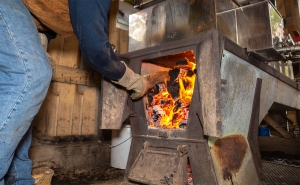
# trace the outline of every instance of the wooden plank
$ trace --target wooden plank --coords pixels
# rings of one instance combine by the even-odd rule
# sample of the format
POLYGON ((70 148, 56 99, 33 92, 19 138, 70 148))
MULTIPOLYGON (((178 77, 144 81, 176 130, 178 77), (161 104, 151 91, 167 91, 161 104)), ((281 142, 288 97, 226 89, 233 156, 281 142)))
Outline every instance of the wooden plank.
MULTIPOLYGON (((99 88, 78 85, 78 91, 80 95, 80 99, 79 97, 80 103, 80 123, 78 126, 80 136, 81 135, 92 135, 96 134, 96 131, 98 119, 98 106, 99 88)), ((75 117, 78 114, 74 114, 75 117)))
POLYGON ((111 4, 109 14, 109 26, 108 24, 109 30, 109 42, 114 45, 115 45, 115 47, 118 51, 120 50, 119 45, 119 35, 120 29, 116 28, 116 19, 119 8, 119 1, 112 1, 111 4))
POLYGON ((68 84, 60 83, 60 87, 59 96, 57 116, 56 125, 56 135, 59 136, 63 136, 70 135, 71 133, 71 122, 73 115, 73 111, 74 105, 73 107, 74 100, 76 96, 76 92, 77 86, 73 84, 68 84))
POLYGON ((98 116, 97 114, 98 106, 97 102, 99 89, 94 87, 100 87, 100 76, 98 73, 80 69, 77 69, 80 63, 80 54, 78 42, 76 37, 63 38, 58 36, 57 38, 50 42, 49 49, 50 54, 56 62, 56 70, 53 76, 49 90, 45 100, 35 120, 35 133, 39 136, 55 136, 78 135, 86 135, 95 134, 95 129, 98 116))
POLYGON ((74 68, 78 68, 78 67, 80 63, 81 53, 79 47, 79 43, 76 36, 74 34, 73 36, 65 38, 64 37, 63 54, 63 60, 61 60, 59 64, 63 66, 73 67, 74 68))
MULTIPOLYGON (((296 30, 300 30, 300 23, 299 25, 300 18, 299 5, 297 7, 297 3, 295 0, 277 0, 277 6, 280 13, 282 14, 286 21, 285 29, 284 29, 286 33, 290 33, 293 38, 294 38, 293 32, 291 31, 296 30)), ((299 4, 299 0, 298 2, 299 4)))
POLYGON ((96 72, 83 70, 75 68, 58 65, 56 65, 56 69, 54 75, 53 73, 52 81, 65 83, 82 85, 98 87, 100 87, 101 77, 101 75, 100 74, 96 72))
POLYGON ((129 38, 129 32, 125 30, 121 30, 120 28, 119 41, 120 39, 119 48, 120 48, 119 53, 122 54, 126 53, 128 52, 129 38))
POLYGON ((59 85, 60 84, 56 82, 52 82, 50 85, 47 95, 38 113, 35 117, 33 121, 33 127, 34 125, 33 134, 34 136, 37 135, 41 136, 42 135, 54 136, 56 131, 55 127, 57 120, 55 115, 56 115, 59 98, 59 95, 57 90, 59 85))
POLYGON ((287 111, 287 117, 292 121, 294 125, 298 125, 297 117, 296 112, 297 111, 287 111))
MULTIPOLYGON (((60 83, 54 82, 53 81, 50 85, 47 95, 40 109, 33 122, 34 128, 33 136, 34 135, 43 135, 56 136, 57 134, 57 114, 59 106, 60 94, 60 83)), ((61 64, 60 63, 63 59, 63 54, 64 38, 60 36, 57 36, 53 41, 52 39, 48 46, 48 51, 51 56, 57 65, 61 64)))
POLYGON ((120 29, 116 27, 116 17, 119 10, 119 1, 112 1, 109 14, 109 41, 110 43, 115 45, 115 48, 119 51, 117 52, 122 54, 128 52, 129 34, 128 31, 120 29))
POLYGON ((289 139, 274 137, 270 137, 260 136, 258 137, 259 147, 261 151, 277 152, 280 151, 285 153, 287 154, 291 154, 300 155, 300 149, 299 151, 300 145, 300 138, 294 139, 289 139))
MULTIPOLYGON (((56 108, 56 115, 52 115, 56 117, 56 122, 54 123, 55 127, 55 133, 54 131, 55 136, 63 136, 71 134, 72 121, 74 105, 73 107, 77 92, 77 85, 63 83, 59 83, 57 91, 58 91, 58 98, 56 108)), ((54 53, 60 54, 60 57, 56 64, 69 67, 73 67, 77 68, 79 65, 79 44, 77 38, 74 36, 66 38, 58 38, 64 41, 60 42, 59 51, 54 48, 53 47, 54 53)))
POLYGON ((276 122, 267 114, 264 118, 264 122, 265 121, 277 131, 285 138, 290 139, 293 137, 285 130, 276 122))

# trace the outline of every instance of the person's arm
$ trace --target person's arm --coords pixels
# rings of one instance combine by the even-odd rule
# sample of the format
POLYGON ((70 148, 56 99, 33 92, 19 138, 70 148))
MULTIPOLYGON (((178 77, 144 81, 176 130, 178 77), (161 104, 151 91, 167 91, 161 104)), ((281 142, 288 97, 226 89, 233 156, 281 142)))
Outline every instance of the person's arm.
POLYGON ((104 76, 112 80, 118 81, 125 74, 126 67, 120 60, 112 50, 111 45, 108 41, 108 14, 111 2, 111 0, 90 0, 86 1, 82 0, 68 0, 69 7, 71 23, 75 33, 79 41, 80 47, 84 57, 87 62, 98 72, 104 76))
POLYGON ((135 73, 122 62, 120 60, 113 51, 108 39, 108 19, 107 15, 111 4, 111 0, 90 0, 86 1, 82 0, 69 0, 69 4, 71 23, 75 33, 79 41, 81 50, 85 59, 95 70, 115 83, 124 87, 128 90, 133 90, 134 92, 130 95, 133 100, 141 97, 146 93, 149 88, 153 87, 157 83, 163 81, 168 76, 168 72, 159 72, 142 76, 136 73, 135 73))

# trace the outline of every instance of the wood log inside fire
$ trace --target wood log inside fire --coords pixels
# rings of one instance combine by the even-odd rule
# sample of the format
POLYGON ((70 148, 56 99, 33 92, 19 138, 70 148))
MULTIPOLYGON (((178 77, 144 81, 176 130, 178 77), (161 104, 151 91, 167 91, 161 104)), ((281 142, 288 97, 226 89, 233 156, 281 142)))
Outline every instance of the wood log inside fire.
POLYGON ((147 96, 147 108, 149 123, 151 126, 163 128, 185 128, 187 123, 190 102, 187 103, 186 97, 182 97, 184 93, 183 92, 188 89, 193 87, 194 83, 185 77, 191 77, 195 74, 190 64, 186 61, 178 61, 173 69, 168 72, 169 76, 169 80, 156 84, 156 86, 148 91, 147 96))

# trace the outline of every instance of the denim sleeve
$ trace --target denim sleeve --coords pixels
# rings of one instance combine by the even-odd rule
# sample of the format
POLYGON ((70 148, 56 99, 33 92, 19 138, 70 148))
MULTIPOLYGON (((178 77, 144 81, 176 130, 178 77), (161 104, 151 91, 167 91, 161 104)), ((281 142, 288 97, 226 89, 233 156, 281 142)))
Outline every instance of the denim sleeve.
POLYGON ((70 15, 71 23, 73 27, 75 33, 79 41, 80 47, 84 57, 87 62, 98 72, 104 76, 112 80, 118 80, 122 77, 125 72, 126 68, 124 64, 120 62, 120 60, 113 51, 111 45, 108 41, 108 14, 111 2, 111 0, 90 0, 86 1, 82 0, 68 0, 70 15))

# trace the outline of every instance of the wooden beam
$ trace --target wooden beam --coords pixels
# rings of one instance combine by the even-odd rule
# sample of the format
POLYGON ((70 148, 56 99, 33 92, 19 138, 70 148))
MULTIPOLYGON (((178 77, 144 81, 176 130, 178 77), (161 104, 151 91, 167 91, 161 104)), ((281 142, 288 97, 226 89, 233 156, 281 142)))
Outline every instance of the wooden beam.
POLYGON ((264 122, 265 121, 272 127, 277 131, 285 138, 291 139, 293 137, 289 134, 290 133, 285 130, 274 120, 267 114, 264 118, 264 122))
POLYGON ((83 70, 75 68, 58 65, 56 65, 55 73, 53 74, 52 81, 56 82, 60 82, 65 83, 82 85, 89 86, 100 87, 101 77, 101 75, 100 74, 96 72, 83 70))
POLYGON ((270 137, 260 136, 258 137, 259 147, 261 151, 273 152, 276 152, 280 151, 285 153, 288 154, 300 155, 300 149, 299 151, 300 145, 300 138, 290 139, 281 138, 275 137, 270 137))
POLYGON ((129 35, 128 31, 120 29, 116 27, 116 22, 117 16, 119 9, 119 1, 112 1, 111 3, 109 15, 109 42, 114 45, 118 52, 118 53, 123 54, 128 52, 129 35))

